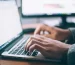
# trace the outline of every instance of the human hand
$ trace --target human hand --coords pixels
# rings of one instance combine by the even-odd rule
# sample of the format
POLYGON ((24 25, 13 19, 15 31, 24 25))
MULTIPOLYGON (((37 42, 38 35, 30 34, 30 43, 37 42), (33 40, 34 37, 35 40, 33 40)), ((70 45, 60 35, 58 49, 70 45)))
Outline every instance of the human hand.
POLYGON ((67 29, 62 29, 55 27, 51 27, 47 25, 43 24, 40 24, 36 29, 34 33, 34 35, 39 34, 41 35, 41 34, 40 34, 42 30, 43 32, 43 33, 42 35, 48 37, 48 38, 52 38, 53 39, 62 41, 68 38, 71 34, 69 30, 67 29), (45 34, 44 32, 47 31, 48 33, 49 34, 45 34))
POLYGON ((67 52, 71 45, 63 43, 59 41, 48 38, 40 35, 36 35, 32 37, 31 37, 25 46, 25 50, 30 52, 30 54, 33 50, 37 49, 36 50, 40 51, 43 56, 47 58, 60 59, 61 59, 64 53, 68 53, 67 52))

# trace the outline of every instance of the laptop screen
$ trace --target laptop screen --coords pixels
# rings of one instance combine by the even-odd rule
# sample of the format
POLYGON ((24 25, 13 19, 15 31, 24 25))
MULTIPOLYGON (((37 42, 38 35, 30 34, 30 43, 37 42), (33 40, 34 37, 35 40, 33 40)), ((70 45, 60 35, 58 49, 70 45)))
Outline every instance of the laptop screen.
POLYGON ((15 37, 22 32, 22 27, 21 26, 20 19, 17 6, 16 5, 15 1, 0 1, 0 47, 2 45, 13 38, 14 37, 15 37))

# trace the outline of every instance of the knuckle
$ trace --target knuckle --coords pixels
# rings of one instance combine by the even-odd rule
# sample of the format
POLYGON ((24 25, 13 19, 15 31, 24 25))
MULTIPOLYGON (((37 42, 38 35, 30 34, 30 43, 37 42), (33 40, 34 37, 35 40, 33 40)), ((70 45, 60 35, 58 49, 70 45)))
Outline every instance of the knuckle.
POLYGON ((42 24, 40 24, 39 28, 40 26, 40 28, 46 25, 42 24))
POLYGON ((33 45, 28 49, 31 50, 32 50, 36 48, 36 45, 35 44, 33 45))
POLYGON ((31 50, 35 47, 30 47, 29 50, 31 50))
POLYGON ((34 44, 34 47, 37 47, 37 44, 34 44))
POLYGON ((47 48, 44 49, 46 50, 44 51, 49 52, 49 49, 47 48))
POLYGON ((31 36, 30 39, 32 40, 34 36, 31 36))

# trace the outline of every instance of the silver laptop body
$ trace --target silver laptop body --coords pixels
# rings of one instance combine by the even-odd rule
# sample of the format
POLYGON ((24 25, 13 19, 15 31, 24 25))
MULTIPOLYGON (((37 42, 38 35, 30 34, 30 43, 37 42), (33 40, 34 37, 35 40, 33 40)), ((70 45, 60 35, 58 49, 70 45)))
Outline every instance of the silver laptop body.
POLYGON ((18 9, 16 5, 16 2, 14 1, 0 1, 0 21, 1 25, 0 23, 1 28, 0 26, 1 30, 0 34, 1 38, 0 45, 0 49, 1 53, 0 53, 2 58, 12 59, 21 60, 32 60, 45 61, 60 62, 60 60, 55 60, 57 59, 53 60, 55 59, 46 59, 40 52, 36 51, 34 51, 30 56, 29 52, 27 52, 24 50, 25 44, 28 39, 31 35, 24 35, 23 32, 21 25, 21 24, 20 20, 21 22, 20 17, 18 11, 18 9))

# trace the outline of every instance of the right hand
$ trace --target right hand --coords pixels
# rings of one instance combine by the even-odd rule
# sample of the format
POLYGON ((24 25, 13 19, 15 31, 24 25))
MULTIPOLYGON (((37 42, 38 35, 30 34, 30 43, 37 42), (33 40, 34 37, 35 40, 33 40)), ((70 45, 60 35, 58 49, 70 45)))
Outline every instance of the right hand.
POLYGON ((40 32, 43 31, 43 33, 43 34, 42 35, 47 37, 50 38, 57 40, 63 41, 64 40, 68 38, 71 34, 69 30, 67 29, 62 29, 55 27, 51 27, 47 25, 43 24, 40 24, 36 29, 34 33, 34 35, 38 34, 41 35, 40 32), (44 33, 45 31, 49 33, 47 34, 44 33))
POLYGON ((28 51, 29 51, 30 55, 34 50, 40 51, 38 52, 41 52, 42 55, 47 58, 60 59, 64 56, 62 55, 65 54, 69 51, 67 50, 72 46, 70 44, 66 44, 57 40, 54 40, 40 35, 35 35, 30 38, 29 39, 27 42, 25 46, 25 50, 28 51))

